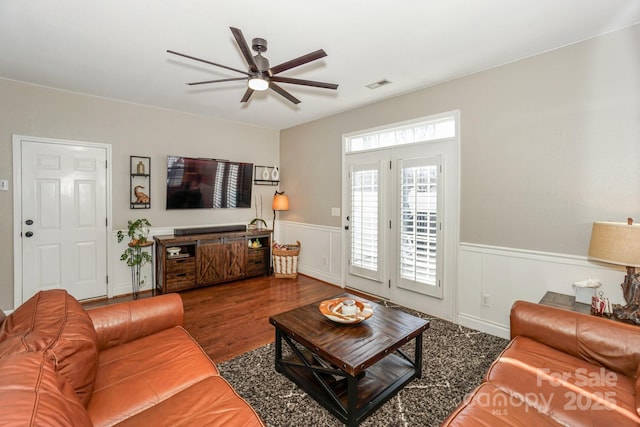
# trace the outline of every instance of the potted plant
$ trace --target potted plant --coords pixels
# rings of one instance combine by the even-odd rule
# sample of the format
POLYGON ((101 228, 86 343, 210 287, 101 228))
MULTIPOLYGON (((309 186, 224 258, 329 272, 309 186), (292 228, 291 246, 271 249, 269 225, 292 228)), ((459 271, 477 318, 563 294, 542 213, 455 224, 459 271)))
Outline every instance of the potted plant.
MULTIPOLYGON (((147 263, 152 261, 152 254, 141 250, 142 247, 149 246, 147 238, 151 224, 146 218, 141 218, 134 221, 128 220, 127 236, 130 240, 125 250, 121 255, 120 260, 126 262, 128 267, 132 267, 132 277, 134 294, 134 298, 137 298, 137 294, 140 286, 144 285, 144 280, 141 280, 140 273, 141 267, 147 263)), ((118 230, 117 235, 118 244, 124 240, 125 236, 122 230, 118 230)))

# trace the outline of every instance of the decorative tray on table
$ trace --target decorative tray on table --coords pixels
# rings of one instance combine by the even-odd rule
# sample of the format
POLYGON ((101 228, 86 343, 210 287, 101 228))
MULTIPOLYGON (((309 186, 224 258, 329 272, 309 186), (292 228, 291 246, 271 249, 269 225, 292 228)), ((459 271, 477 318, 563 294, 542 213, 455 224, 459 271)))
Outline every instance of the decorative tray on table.
POLYGON ((367 302, 359 301, 350 297, 341 297, 323 301, 319 305, 320 312, 326 317, 334 322, 346 324, 357 324, 367 319, 373 315, 373 307, 367 302), (355 302, 356 310, 356 314, 343 314, 342 310, 344 306, 344 302, 348 300, 352 300, 355 302))

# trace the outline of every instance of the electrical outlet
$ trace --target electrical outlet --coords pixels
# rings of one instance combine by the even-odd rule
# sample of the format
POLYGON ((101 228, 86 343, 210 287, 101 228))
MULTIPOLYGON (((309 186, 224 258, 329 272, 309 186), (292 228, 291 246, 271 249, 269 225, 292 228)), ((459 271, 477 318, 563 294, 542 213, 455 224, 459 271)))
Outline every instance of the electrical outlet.
POLYGON ((485 293, 482 293, 481 296, 481 305, 486 308, 490 308, 490 295, 485 293))
POLYGON ((338 217, 340 216, 340 208, 333 207, 332 209, 331 207, 331 216, 338 217))
POLYGON ((323 265, 328 265, 328 259, 325 255, 323 258, 323 265))
POLYGON ((8 180, 0 180, 0 191, 8 191, 9 187, 8 182, 8 180))

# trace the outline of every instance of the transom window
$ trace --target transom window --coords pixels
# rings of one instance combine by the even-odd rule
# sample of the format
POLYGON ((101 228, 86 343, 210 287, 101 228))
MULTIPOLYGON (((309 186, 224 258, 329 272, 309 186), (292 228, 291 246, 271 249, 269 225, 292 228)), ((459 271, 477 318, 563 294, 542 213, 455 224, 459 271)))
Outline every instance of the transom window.
POLYGON ((432 120, 416 122, 407 122, 397 127, 380 129, 365 133, 346 137, 346 152, 350 153, 414 143, 455 137, 455 116, 448 116, 432 120))

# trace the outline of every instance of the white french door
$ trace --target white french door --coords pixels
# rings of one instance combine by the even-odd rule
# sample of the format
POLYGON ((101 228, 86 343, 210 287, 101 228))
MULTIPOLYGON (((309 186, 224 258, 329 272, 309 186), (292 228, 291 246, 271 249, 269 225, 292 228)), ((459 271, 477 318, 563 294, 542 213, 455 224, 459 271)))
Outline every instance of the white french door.
POLYGON ((14 137, 15 162, 20 175, 15 178, 19 185, 19 202, 16 215, 18 233, 16 247, 18 252, 20 280, 16 285, 22 288, 16 292, 16 298, 25 301, 40 290, 62 287, 79 300, 107 295, 107 257, 107 148, 98 146, 76 145, 70 142, 24 137, 14 137))
POLYGON ((396 281, 397 287, 440 298, 442 297, 442 268, 443 264, 442 245, 443 201, 442 159, 440 154, 426 157, 410 158, 400 158, 396 160, 396 204, 395 209, 397 226, 394 234, 394 247, 398 255, 396 263, 396 281))
POLYGON ((347 155, 348 183, 348 234, 347 286, 388 299, 399 289, 439 298, 443 297, 443 244, 444 194, 443 161, 437 145, 420 144, 416 146, 388 148, 365 153, 356 153, 347 155))
POLYGON ((349 174, 349 204, 347 212, 348 224, 348 241, 349 251, 347 286, 380 296, 388 298, 390 289, 385 281, 385 264, 384 260, 387 235, 384 225, 384 219, 387 215, 385 199, 387 194, 387 189, 389 177, 387 170, 389 161, 382 152, 361 154, 351 158, 348 166, 349 174))

